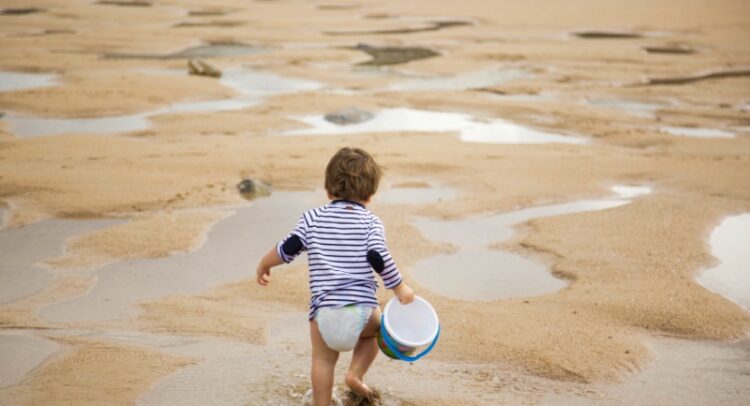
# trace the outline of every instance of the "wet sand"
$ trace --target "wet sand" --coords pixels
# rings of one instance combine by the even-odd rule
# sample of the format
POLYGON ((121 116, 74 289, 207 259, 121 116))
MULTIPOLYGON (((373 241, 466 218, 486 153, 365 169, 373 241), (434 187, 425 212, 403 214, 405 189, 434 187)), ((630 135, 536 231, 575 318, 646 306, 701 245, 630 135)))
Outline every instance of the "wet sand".
POLYGON ((384 184, 370 207, 385 221, 389 244, 408 282, 437 308, 443 330, 437 350, 413 366, 379 357, 367 379, 385 391, 387 403, 408 405, 704 403, 740 404, 747 396, 747 336, 750 313, 733 294, 696 283, 700 272, 743 263, 742 248, 729 248, 741 261, 727 260, 713 245, 712 232, 727 218, 750 213, 750 85, 749 6, 745 1, 726 0, 710 5, 700 1, 616 2, 396 2, 155 2, 137 6, 36 0, 23 4, 35 10, 0 12, 0 81, 0 215, 0 330, 1 404, 75 403, 298 404, 308 387, 309 346, 305 316, 308 297, 304 260, 274 272, 271 286, 263 290, 252 280, 257 259, 292 227, 300 212, 323 202, 322 177, 327 160, 338 147, 352 144, 369 150, 386 169, 384 184), (539 279, 522 274, 512 278, 514 294, 495 296, 507 283, 478 299, 469 283, 448 282, 470 297, 453 295, 432 284, 445 258, 457 258, 474 249, 485 259, 455 264, 456 272, 490 275, 514 266, 503 255, 535 264, 535 273, 560 284, 543 291, 523 291, 539 279), (353 107, 372 113, 373 120, 341 126, 323 120, 324 115, 353 107), (245 201, 234 186, 248 177, 274 186, 271 196, 245 201), (221 80, 185 74, 189 57, 202 58, 227 74, 221 80), (649 187, 649 194, 606 201, 615 185, 649 187), (533 211, 583 201, 606 202, 599 210, 533 211), (424 223, 457 226, 458 240, 424 228, 424 223), (509 213, 529 213, 511 224, 491 221, 509 213), (35 357, 13 357, 18 348, 41 348, 35 357))

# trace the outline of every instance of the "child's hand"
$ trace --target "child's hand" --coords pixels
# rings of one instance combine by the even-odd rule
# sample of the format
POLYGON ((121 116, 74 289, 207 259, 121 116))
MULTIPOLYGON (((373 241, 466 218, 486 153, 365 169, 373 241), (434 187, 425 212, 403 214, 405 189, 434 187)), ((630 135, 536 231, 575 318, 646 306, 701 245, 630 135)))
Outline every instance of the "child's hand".
POLYGON ((405 305, 413 302, 414 298, 414 293, 412 289, 407 285, 403 282, 393 289, 393 290, 400 303, 405 305))
POLYGON ((263 264, 260 264, 257 269, 256 274, 257 272, 257 283, 261 285, 262 286, 267 286, 270 280, 270 267, 264 267, 263 264))

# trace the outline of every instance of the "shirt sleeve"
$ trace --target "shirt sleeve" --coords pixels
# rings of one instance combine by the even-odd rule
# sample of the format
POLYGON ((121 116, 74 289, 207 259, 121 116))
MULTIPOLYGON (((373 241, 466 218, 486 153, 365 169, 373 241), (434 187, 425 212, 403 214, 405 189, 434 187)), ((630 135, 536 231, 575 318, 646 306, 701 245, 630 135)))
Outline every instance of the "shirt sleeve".
POLYGON ((307 251, 307 232, 310 222, 310 215, 306 211, 299 219, 296 226, 293 231, 276 245, 276 251, 280 258, 286 263, 290 263, 303 251, 307 251))
POLYGON ((374 250, 379 254, 383 262, 383 270, 379 274, 382 279, 384 284, 387 289, 392 289, 398 286, 402 281, 402 277, 386 245, 384 226, 378 217, 373 216, 373 221, 370 226, 367 238, 367 251, 374 250))

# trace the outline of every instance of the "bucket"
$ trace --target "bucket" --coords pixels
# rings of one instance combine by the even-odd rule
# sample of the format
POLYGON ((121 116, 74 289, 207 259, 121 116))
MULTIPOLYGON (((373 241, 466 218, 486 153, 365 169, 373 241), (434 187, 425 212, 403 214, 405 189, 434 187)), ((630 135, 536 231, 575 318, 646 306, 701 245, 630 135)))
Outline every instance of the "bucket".
POLYGON ((402 304, 394 297, 387 303, 382 314, 380 332, 377 340, 380 350, 390 358, 413 362, 427 355, 434 347, 438 340, 440 329, 439 321, 436 313, 432 306, 423 298, 415 296, 414 301, 406 305, 402 304), (428 347, 416 355, 412 355, 417 349, 426 345, 428 347))

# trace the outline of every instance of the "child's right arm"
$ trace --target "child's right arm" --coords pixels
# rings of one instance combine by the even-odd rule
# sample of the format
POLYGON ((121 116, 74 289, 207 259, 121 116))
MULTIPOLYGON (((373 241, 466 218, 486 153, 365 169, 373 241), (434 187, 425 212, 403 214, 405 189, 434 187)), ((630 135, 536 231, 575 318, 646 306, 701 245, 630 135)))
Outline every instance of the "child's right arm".
POLYGON ((283 264, 285 262, 278 255, 276 247, 272 247, 268 252, 261 260, 259 263, 256 271, 258 284, 265 286, 269 283, 270 277, 270 269, 275 266, 283 264))

